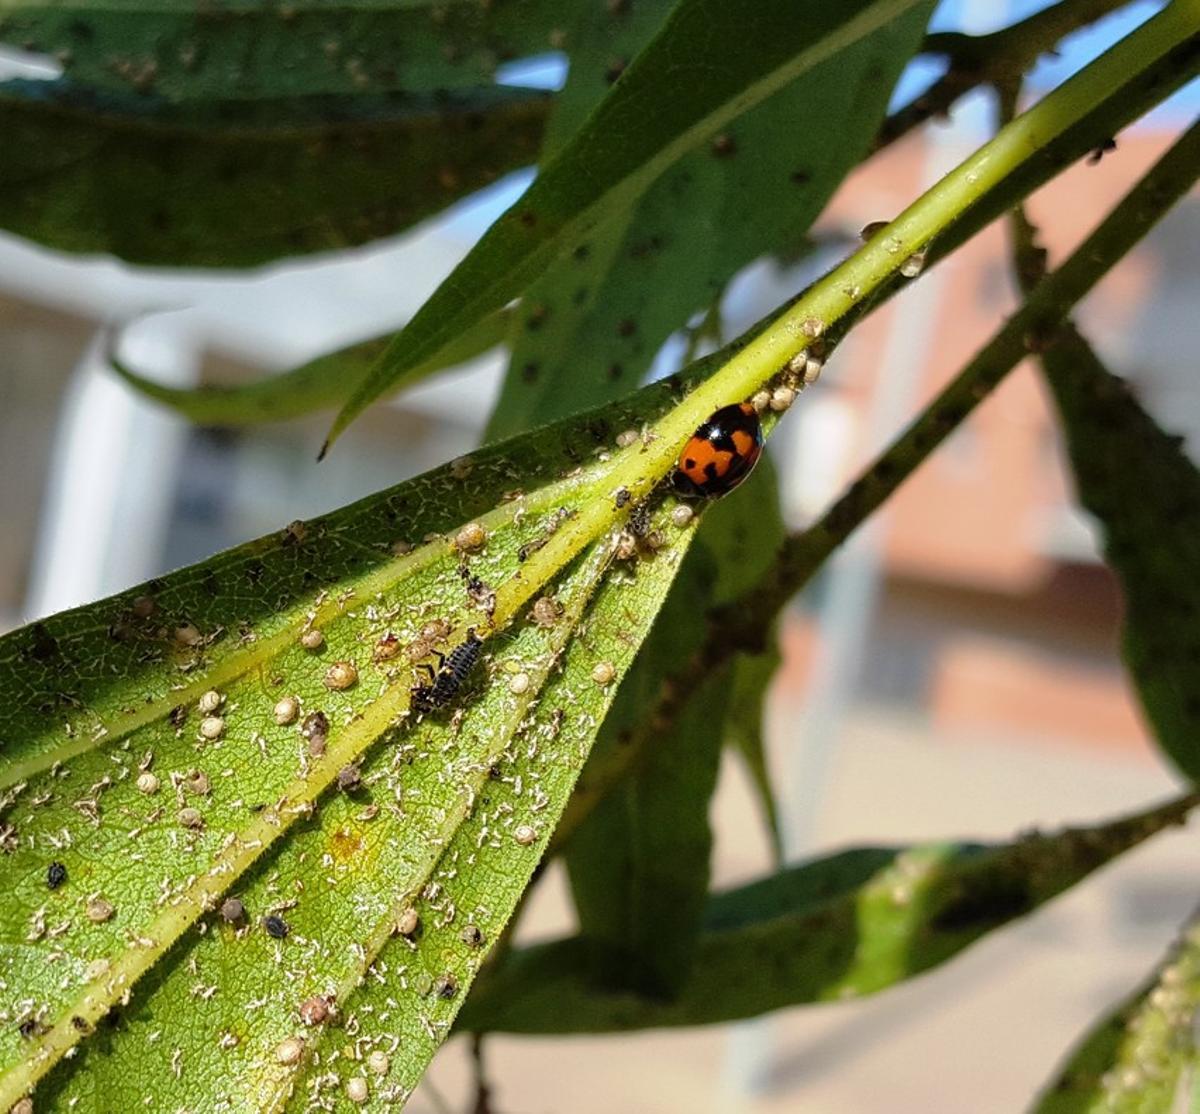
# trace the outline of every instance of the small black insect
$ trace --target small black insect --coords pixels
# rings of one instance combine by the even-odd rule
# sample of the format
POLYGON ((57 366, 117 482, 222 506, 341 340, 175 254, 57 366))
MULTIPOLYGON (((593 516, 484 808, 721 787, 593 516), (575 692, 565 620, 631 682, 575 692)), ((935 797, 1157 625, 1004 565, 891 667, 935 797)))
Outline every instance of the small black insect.
POLYGON ((66 882, 67 878, 67 868, 60 862, 54 861, 49 864, 47 871, 47 885, 50 890, 56 890, 66 882))
POLYGON ((429 678, 428 682, 415 685, 411 690, 411 706, 417 713, 428 713, 443 707, 453 699, 479 658, 484 643, 477 636, 474 628, 470 628, 464 641, 445 655, 435 652, 438 662, 436 669, 427 663, 420 664, 418 668, 425 670, 429 678))
POLYGON ((291 929, 283 918, 275 914, 270 914, 264 918, 264 926, 268 935, 276 939, 281 939, 286 938, 291 929))

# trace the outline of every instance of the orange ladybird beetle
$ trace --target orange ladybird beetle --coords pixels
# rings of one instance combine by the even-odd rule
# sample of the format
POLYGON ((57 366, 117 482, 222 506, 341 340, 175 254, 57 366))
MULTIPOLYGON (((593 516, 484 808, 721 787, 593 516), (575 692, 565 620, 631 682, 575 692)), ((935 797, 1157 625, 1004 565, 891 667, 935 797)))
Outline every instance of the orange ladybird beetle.
POLYGON ((726 494, 747 478, 761 455, 764 441, 758 413, 750 403, 727 405, 714 412, 694 433, 681 452, 673 478, 673 485, 678 493, 686 496, 711 498, 726 494))

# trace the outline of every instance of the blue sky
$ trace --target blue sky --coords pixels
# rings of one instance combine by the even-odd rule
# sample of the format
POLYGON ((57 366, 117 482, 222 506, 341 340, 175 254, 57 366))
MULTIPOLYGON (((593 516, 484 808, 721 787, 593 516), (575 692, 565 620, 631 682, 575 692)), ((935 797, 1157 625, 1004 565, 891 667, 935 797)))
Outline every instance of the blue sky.
MULTIPOLYGON (((1161 0, 1142 0, 1105 18, 1096 25, 1070 37, 1058 58, 1045 57, 1028 78, 1034 92, 1041 92, 1058 84, 1090 62, 1116 41, 1165 6, 1161 0)), ((1051 0, 942 0, 930 26, 935 30, 968 30, 974 33, 984 33, 1010 24, 1050 5, 1051 0), (963 28, 964 18, 971 20, 972 26, 963 28)), ((1142 122, 1160 126, 1179 126, 1200 111, 1200 81, 1193 81, 1142 122)))

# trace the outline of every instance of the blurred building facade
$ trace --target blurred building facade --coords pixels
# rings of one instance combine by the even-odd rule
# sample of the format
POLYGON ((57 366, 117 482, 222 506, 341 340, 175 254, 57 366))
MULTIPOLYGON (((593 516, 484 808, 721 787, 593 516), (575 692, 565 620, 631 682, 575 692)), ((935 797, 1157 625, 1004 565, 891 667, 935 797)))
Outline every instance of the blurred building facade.
MULTIPOLYGON (((1062 741, 1146 751, 1146 732, 1118 659, 1119 587, 1098 556, 1098 537, 1090 520, 1073 505, 1071 482, 1051 400, 1033 363, 1022 364, 888 503, 880 544, 883 586, 864 665, 860 699, 922 713, 936 730, 1030 741, 1062 741)), ((1200 244, 1200 201, 1195 196, 1175 210, 1135 253, 1103 282, 1079 315, 1083 327, 1115 373, 1129 377, 1141 400, 1171 429, 1199 448, 1200 406, 1194 395, 1194 351, 1200 332, 1194 313, 1200 294, 1194 263, 1200 244)), ((944 264, 919 385, 920 400, 928 400, 949 381, 1016 306, 1006 227, 993 225, 944 264)), ((1053 263, 1062 259, 1165 148, 1166 136, 1135 132, 1098 164, 1078 163, 1034 198, 1029 208, 1053 263)), ((817 390, 802 400, 792 446, 824 439, 814 425, 836 404, 846 443, 860 437, 872 398, 889 371, 887 352, 898 304, 874 316, 847 343, 817 390), (807 419, 806 403, 823 395, 824 403, 807 419)), ((918 141, 887 150, 846 186, 820 222, 830 230, 851 231, 897 212, 913 194, 922 152, 918 141)), ((790 632, 794 676, 803 676, 812 654, 815 626, 801 618, 790 632)), ((863 454, 842 445, 836 488, 854 474, 863 454)), ((801 519, 833 494, 827 490, 792 503, 801 519)), ((796 450, 792 474, 809 466, 809 455, 796 450)), ((909 415, 896 414, 897 429, 909 415)))

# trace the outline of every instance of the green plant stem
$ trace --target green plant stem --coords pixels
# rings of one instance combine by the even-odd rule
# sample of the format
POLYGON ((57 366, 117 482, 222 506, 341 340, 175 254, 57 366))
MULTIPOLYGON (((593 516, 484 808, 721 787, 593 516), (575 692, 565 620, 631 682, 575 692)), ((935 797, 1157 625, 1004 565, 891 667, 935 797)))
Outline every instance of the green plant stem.
POLYGON ((1005 127, 898 216, 890 225, 803 294, 791 307, 731 355, 731 359, 660 420, 653 437, 623 450, 593 488, 594 498, 508 581, 497 589, 494 628, 508 623, 577 553, 617 523, 669 473, 685 440, 715 409, 750 397, 831 326, 872 296, 913 253, 924 249, 941 231, 1038 155, 1039 151, 1106 101, 1112 90, 1176 52, 1200 41, 1200 0, 1177 0, 1005 127))
POLYGON ((1125 256, 1200 177, 1200 125, 1194 124, 1160 159, 1059 269, 1037 284, 1025 303, 926 409, 810 528, 787 538, 769 575, 734 603, 711 614, 707 641, 679 673, 665 681, 658 705, 642 727, 621 750, 618 761, 583 794, 574 795, 556 833, 556 842, 564 842, 610 785, 623 776, 647 745, 675 720, 698 684, 738 652, 760 652, 766 632, 790 599, 805 586, 825 561, 973 411, 1029 352, 1052 344, 1074 306, 1125 256))
POLYGON ((1040 150, 1090 114, 1133 74, 1142 73, 1176 51, 1192 47, 1199 39, 1200 0, 1177 0, 1008 125, 918 199, 877 236, 798 298, 796 303, 732 355, 729 361, 657 423, 653 438, 623 450, 593 488, 595 498, 496 592, 495 627, 503 626, 578 553, 625 517, 627 510, 649 494, 669 472, 683 443, 708 415, 721 406, 744 399, 773 378, 818 335, 863 303, 914 253, 927 247, 939 233, 1031 160, 1040 150))

